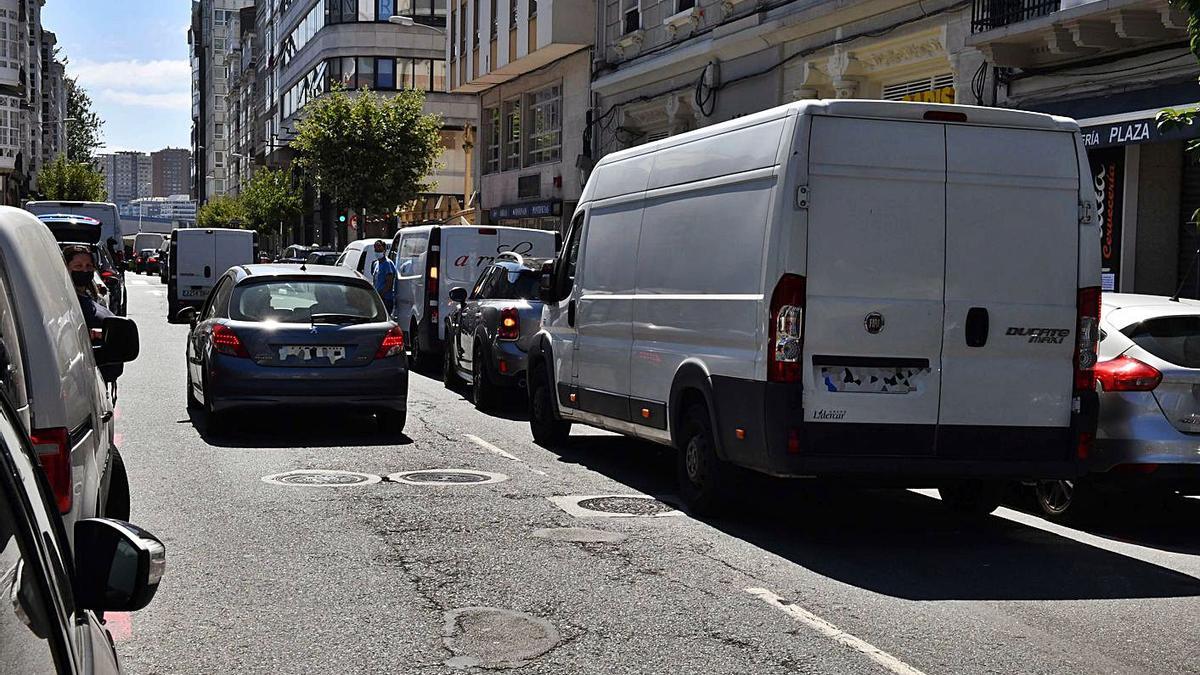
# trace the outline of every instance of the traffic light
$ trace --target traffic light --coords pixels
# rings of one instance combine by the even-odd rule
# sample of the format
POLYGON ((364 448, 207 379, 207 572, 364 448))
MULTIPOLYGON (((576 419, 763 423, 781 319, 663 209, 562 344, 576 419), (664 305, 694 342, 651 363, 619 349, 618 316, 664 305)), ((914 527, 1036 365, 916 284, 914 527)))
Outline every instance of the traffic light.
POLYGON ((338 222, 343 224, 347 222, 348 219, 347 212, 344 210, 338 212, 338 222))

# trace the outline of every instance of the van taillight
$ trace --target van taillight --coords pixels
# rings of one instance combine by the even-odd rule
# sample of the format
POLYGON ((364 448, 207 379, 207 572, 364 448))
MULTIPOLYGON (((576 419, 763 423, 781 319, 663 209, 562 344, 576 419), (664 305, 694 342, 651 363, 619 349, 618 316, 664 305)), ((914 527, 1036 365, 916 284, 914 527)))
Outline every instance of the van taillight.
POLYGON ((1083 391, 1094 389, 1095 383, 1095 368, 1098 358, 1096 353, 1099 333, 1098 325, 1100 316, 1101 292, 1099 287, 1079 288, 1077 299, 1077 338, 1074 365, 1074 390, 1083 391))
POLYGON ((806 298, 806 281, 804 277, 792 274, 785 274, 779 280, 771 296, 770 341, 768 349, 768 381, 790 383, 800 381, 802 360, 804 311, 806 298))
POLYGON ((512 307, 502 308, 500 315, 500 319, 497 336, 501 340, 517 340, 520 336, 520 321, 517 309, 512 307))
POLYGON ((1162 375, 1159 370, 1137 359, 1123 355, 1116 358, 1096 364, 1095 369, 1095 376, 1104 391, 1152 391, 1162 382, 1162 375))
POLYGON ((33 430, 30 436, 31 441, 43 470, 53 491, 59 511, 64 514, 71 510, 73 498, 72 472, 68 429, 63 428, 33 430))

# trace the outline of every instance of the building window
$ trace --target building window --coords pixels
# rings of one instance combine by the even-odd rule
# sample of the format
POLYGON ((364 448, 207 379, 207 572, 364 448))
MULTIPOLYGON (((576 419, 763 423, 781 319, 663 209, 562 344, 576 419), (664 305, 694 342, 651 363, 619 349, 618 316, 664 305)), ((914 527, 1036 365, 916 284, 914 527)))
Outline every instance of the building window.
POLYGON ((504 157, 503 168, 508 169, 520 168, 521 152, 521 108, 520 99, 515 99, 504 102, 504 130, 503 153, 504 157))
POLYGON ((518 0, 508 0, 509 4, 509 17, 508 26, 510 31, 515 29, 518 17, 518 0))
POLYGON ((695 6, 695 0, 677 0, 676 11, 677 13, 693 9, 695 6))
POLYGON ((448 91, 446 79, 446 62, 443 60, 432 60, 432 79, 430 91, 440 92, 444 92, 448 91))
POLYGON ((459 8, 459 41, 460 53, 464 56, 466 56, 467 44, 467 10, 465 1, 459 8))
POLYGON ((483 173, 494 173, 500 170, 501 120, 500 107, 493 107, 483 109, 483 138, 484 144, 483 167, 483 173))
POLYGON ((561 85, 554 85, 526 95, 526 103, 528 118, 528 126, 526 154, 526 165, 530 165, 548 162, 559 161, 561 154, 561 85))
POLYGON ((535 17, 537 13, 537 0, 528 0, 529 4, 529 18, 535 17))
POLYGON ((480 5, 479 0, 472 0, 473 4, 473 17, 475 29, 472 38, 472 43, 473 49, 478 49, 481 37, 481 32, 479 28, 480 18, 480 5))
POLYGON ((624 4, 624 34, 629 34, 641 29, 640 8, 640 4, 639 0, 623 0, 624 4))
POLYGON ((396 14, 395 9, 395 4, 394 0, 377 0, 377 20, 380 21, 385 22, 392 16, 396 14))
POLYGON ((430 60, 421 59, 413 61, 414 67, 413 84, 411 88, 426 91, 430 90, 431 82, 431 77, 430 72, 431 64, 430 60))
POLYGON ((498 31, 498 4, 497 0, 490 0, 490 36, 492 40, 496 39, 498 31))
POLYGON ((382 90, 394 90, 396 87, 395 60, 388 58, 376 59, 375 65, 376 77, 376 83, 375 88, 382 90))

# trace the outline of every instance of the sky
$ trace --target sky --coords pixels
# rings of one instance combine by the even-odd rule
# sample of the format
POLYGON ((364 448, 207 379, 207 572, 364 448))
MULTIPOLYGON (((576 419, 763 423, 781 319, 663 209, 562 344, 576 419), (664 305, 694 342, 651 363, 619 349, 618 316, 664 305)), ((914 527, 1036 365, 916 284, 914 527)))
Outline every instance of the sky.
POLYGON ((190 147, 190 73, 186 34, 190 19, 191 0, 47 0, 42 13, 43 28, 56 33, 61 56, 68 57, 67 75, 76 77, 93 99, 93 109, 105 121, 102 133, 106 151, 128 150, 153 151, 168 147, 190 147))

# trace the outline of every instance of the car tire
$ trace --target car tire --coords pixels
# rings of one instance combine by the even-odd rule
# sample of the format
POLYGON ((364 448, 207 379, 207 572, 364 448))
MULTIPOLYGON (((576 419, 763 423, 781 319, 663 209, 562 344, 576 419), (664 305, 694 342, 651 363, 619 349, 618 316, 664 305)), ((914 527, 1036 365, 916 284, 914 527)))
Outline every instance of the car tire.
POLYGON ((1037 482, 1034 488, 1035 500, 1042 517, 1054 522, 1078 524, 1086 522, 1095 514, 1097 502, 1094 490, 1084 481, 1046 480, 1037 482))
POLYGON ((536 366, 529 374, 529 416, 531 432, 535 443, 543 447, 554 447, 564 445, 570 437, 571 423, 558 418, 555 409, 555 398, 549 377, 544 366, 536 366))
POLYGON ((472 398, 476 408, 483 412, 492 411, 496 406, 497 399, 496 387, 489 378, 483 350, 476 348, 474 352, 472 364, 472 398))
POLYGON ((717 456, 716 445, 708 410, 703 404, 694 403, 684 412, 680 445, 677 450, 676 469, 680 495, 685 505, 692 514, 702 517, 720 515, 729 501, 732 467, 717 456))
POLYGON ((220 433, 224 430, 226 413, 216 411, 214 408, 214 402, 211 394, 207 375, 203 379, 204 404, 203 404, 206 420, 206 431, 211 434, 214 433, 220 433))
POLYGON ((454 391, 458 389, 460 381, 456 368, 453 362, 453 353, 454 349, 453 342, 447 340, 443 356, 443 369, 442 376, 444 387, 448 390, 454 391))
POLYGON ((110 474, 108 491, 106 496, 103 517, 126 521, 130 519, 130 505, 131 499, 127 472, 122 456, 115 446, 112 450, 109 470, 110 474))
POLYGON ((190 374, 190 366, 187 376, 187 408, 190 410, 198 410, 202 408, 202 405, 200 401, 196 396, 193 381, 190 374))
POLYGON ((407 415, 406 411, 397 411, 387 410, 378 413, 378 418, 381 431, 388 434, 402 434, 405 427, 407 415))
POLYGON ((1006 487, 1004 482, 975 480, 964 480, 937 487, 943 506, 958 514, 971 517, 981 517, 989 515, 997 509, 1003 501, 1006 487))
POLYGON ((170 299, 168 299, 167 320, 168 324, 173 324, 177 323, 176 315, 177 315, 180 308, 177 303, 170 299))

